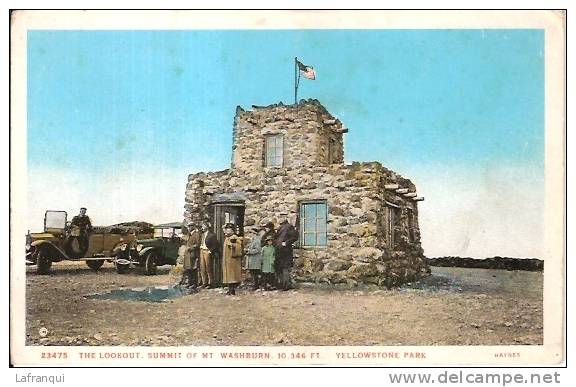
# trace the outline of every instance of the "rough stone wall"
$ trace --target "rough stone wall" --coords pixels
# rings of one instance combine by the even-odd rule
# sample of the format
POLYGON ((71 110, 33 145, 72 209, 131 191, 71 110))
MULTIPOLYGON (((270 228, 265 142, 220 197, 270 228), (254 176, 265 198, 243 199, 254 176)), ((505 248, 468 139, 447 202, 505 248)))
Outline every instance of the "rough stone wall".
POLYGON ((247 172, 233 169, 217 172, 190 174, 186 195, 186 219, 196 221, 208 219, 208 210, 213 198, 223 194, 238 194, 245 202, 244 226, 248 226, 270 220, 276 222, 279 213, 285 211, 289 213, 290 222, 299 228, 299 202, 309 200, 326 200, 328 210, 327 223, 328 247, 295 248, 294 278, 303 281, 315 281, 335 283, 347 283, 366 282, 390 287, 414 280, 427 272, 427 267, 420 244, 420 236, 417 230, 411 229, 408 219, 408 211, 414 212, 414 224, 417 224, 417 210, 415 202, 383 187, 388 184, 399 184, 400 188, 413 189, 413 185, 407 180, 384 168, 378 163, 355 163, 351 165, 336 164, 329 166, 305 167, 290 169, 270 168, 262 172, 247 172), (378 221, 386 216, 385 208, 394 204, 402 215, 396 220, 394 228, 394 245, 388 245, 386 222, 378 221))
POLYGON ((261 170, 265 167, 265 136, 281 134, 283 137, 284 153, 283 168, 295 168, 305 166, 329 165, 331 163, 343 163, 343 134, 345 130, 341 122, 328 113, 322 105, 314 100, 308 100, 296 105, 288 105, 278 104, 265 107, 256 107, 251 111, 245 111, 238 106, 234 123, 232 168, 242 170, 261 170))
POLYGON ((390 287, 414 280, 429 272, 420 243, 417 203, 414 199, 416 188, 412 182, 385 168, 379 162, 344 164, 343 135, 348 130, 316 100, 307 100, 295 105, 276 104, 265 107, 254 106, 252 112, 237 107, 233 130, 233 152, 231 169, 217 172, 203 172, 190 175, 186 191, 185 220, 197 222, 209 219, 210 204, 231 198, 245 202, 244 227, 270 220, 276 222, 281 211, 289 213, 290 222, 299 228, 299 206, 302 201, 321 200, 327 203, 327 246, 296 248, 293 274, 297 280, 354 284, 358 282, 371 283, 390 287), (283 167, 266 167, 265 162, 265 137, 274 134, 283 134, 283 167))

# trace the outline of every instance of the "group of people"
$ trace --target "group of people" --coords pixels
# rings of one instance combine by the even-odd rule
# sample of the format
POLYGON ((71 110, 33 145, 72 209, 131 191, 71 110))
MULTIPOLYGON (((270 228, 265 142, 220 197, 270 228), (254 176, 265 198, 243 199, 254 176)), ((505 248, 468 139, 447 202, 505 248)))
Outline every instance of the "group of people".
POLYGON ((203 223, 199 227, 192 223, 188 224, 189 233, 184 254, 183 267, 183 275, 179 285, 191 288, 215 288, 214 267, 216 263, 215 258, 221 256, 221 263, 222 283, 228 287, 227 295, 235 295, 237 288, 243 280, 243 270, 247 271, 250 275, 253 290, 261 288, 265 290, 279 289, 288 290, 292 288, 292 282, 290 274, 293 263, 293 244, 298 240, 298 234, 295 228, 288 222, 287 214, 281 214, 277 231, 272 222, 253 226, 249 230, 251 235, 248 244, 243 237, 238 235, 234 224, 228 223, 223 226, 224 238, 221 248, 215 233, 211 231, 209 223, 203 223))

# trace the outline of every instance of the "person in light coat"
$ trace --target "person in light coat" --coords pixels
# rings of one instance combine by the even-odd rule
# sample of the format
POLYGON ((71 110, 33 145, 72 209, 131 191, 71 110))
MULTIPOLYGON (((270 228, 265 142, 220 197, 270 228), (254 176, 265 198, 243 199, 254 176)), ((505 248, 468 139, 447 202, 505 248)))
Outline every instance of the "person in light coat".
POLYGON ((222 261, 222 265, 223 283, 228 285, 228 290, 227 295, 235 295, 237 286, 242 280, 242 267, 243 245, 243 238, 235 234, 235 226, 229 223, 224 226, 224 231, 225 239, 223 244, 222 261))
POLYGON ((201 227, 199 263, 200 263, 200 275, 203 287, 208 288, 212 288, 214 284, 213 264, 214 258, 218 253, 219 249, 219 244, 216 235, 210 229, 210 223, 203 223, 201 227))
POLYGON ((254 233, 247 247, 246 256, 246 268, 249 272, 253 281, 253 291, 259 288, 261 278, 262 260, 262 236, 264 233, 264 228, 259 226, 255 226, 250 230, 254 233))

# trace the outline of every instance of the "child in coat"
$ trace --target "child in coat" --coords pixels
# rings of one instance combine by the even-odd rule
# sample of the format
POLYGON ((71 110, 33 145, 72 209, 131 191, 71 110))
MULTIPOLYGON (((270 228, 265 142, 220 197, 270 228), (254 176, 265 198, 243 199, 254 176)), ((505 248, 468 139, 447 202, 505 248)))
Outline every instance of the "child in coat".
POLYGON ((276 250, 273 244, 273 236, 266 237, 266 245, 262 249, 262 268, 261 272, 263 277, 265 290, 270 290, 274 281, 274 275, 275 271, 274 266, 276 250))

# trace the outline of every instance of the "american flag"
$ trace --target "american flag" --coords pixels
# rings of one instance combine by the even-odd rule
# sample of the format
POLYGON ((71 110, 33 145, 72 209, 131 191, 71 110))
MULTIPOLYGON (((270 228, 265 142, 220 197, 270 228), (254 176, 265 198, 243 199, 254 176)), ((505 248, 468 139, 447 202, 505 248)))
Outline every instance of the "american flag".
POLYGON ((297 64, 301 75, 308 79, 313 80, 315 80, 316 76, 315 70, 311 66, 307 66, 302 63, 298 61, 297 60, 297 64))

